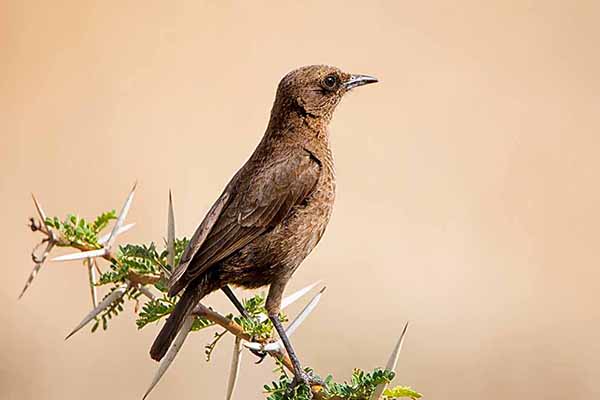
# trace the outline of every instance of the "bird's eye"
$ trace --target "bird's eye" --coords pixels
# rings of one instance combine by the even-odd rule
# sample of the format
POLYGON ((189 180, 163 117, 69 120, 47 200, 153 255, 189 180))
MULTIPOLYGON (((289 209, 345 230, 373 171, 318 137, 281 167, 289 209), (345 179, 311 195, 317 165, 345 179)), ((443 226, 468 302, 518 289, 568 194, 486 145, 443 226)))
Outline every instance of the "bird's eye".
POLYGON ((329 75, 324 78, 324 84, 327 88, 331 89, 335 87, 338 81, 338 80, 337 76, 333 75, 329 75))

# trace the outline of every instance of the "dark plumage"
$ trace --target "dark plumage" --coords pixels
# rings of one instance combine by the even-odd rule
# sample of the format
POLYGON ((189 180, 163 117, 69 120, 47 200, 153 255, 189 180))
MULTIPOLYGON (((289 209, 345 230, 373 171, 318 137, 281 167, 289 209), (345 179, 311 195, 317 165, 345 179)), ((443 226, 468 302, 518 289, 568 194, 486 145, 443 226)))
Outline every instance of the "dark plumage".
MULTIPOLYGON (((153 359, 159 360, 163 357, 186 317, 204 296, 229 284, 252 288, 270 285, 266 307, 281 337, 280 323, 277 318, 285 286, 295 270, 321 239, 331 214, 335 196, 335 175, 327 128, 335 108, 345 93, 356 86, 377 81, 373 77, 346 74, 333 66, 305 66, 287 74, 279 84, 269 123, 263 138, 250 158, 231 180, 213 206, 193 236, 169 282, 169 294, 174 295, 184 290, 182 297, 156 339, 150 352, 153 359)), ((291 346, 285 345, 297 369, 297 377, 304 378, 291 346)))

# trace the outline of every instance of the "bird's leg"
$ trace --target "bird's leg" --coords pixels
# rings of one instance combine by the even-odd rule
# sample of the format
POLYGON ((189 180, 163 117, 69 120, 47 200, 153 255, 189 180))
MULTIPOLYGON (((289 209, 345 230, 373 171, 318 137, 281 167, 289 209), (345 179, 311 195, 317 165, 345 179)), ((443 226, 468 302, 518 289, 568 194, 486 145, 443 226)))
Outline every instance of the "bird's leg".
MULTIPOLYGON (((232 303, 238 311, 243 317, 248 319, 252 319, 252 318, 242 304, 235 295, 234 293, 228 285, 224 285, 221 289, 232 303)), ((266 352, 252 349, 250 350, 253 354, 259 358, 256 364, 260 364, 265 358, 267 354, 266 352)))
POLYGON ((228 285, 223 286, 221 289, 242 316, 248 319, 252 319, 251 318, 247 311, 243 306, 242 304, 237 298, 234 293, 228 285))
POLYGON ((296 354, 282 325, 278 314, 272 315, 268 315, 270 319, 278 333, 279 337, 280 337, 289 356, 291 361, 294 368, 294 373, 295 381, 301 382, 309 384, 309 378, 307 373, 303 369, 296 354))
POLYGON ((269 317, 277 332, 288 354, 294 369, 294 379, 290 388, 292 391, 297 384, 304 383, 310 387, 314 384, 322 385, 322 382, 308 375, 302 367, 298 358, 284 329, 279 317, 283 292, 287 281, 284 282, 271 284, 267 298, 266 307, 269 317))

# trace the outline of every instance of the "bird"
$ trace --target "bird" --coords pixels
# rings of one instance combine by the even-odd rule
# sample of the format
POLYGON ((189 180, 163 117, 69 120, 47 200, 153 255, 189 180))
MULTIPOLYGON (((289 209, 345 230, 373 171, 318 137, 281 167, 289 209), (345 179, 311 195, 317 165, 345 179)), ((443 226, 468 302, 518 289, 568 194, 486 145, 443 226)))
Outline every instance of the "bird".
POLYGON ((152 345, 150 353, 152 359, 159 361, 163 358, 186 318, 207 294, 222 289, 243 314, 243 308, 228 285, 252 289, 269 286, 265 306, 269 318, 283 343, 294 368, 294 382, 311 383, 311 378, 304 370, 286 334, 279 317, 283 293, 288 282, 296 270, 322 238, 331 216, 335 198, 336 180, 328 127, 334 112, 343 97, 354 88, 378 82, 377 78, 367 75, 345 73, 337 67, 322 65, 309 65, 291 71, 282 78, 278 86, 266 131, 252 155, 233 177, 210 209, 190 240, 168 281, 168 296, 182 295, 152 345))

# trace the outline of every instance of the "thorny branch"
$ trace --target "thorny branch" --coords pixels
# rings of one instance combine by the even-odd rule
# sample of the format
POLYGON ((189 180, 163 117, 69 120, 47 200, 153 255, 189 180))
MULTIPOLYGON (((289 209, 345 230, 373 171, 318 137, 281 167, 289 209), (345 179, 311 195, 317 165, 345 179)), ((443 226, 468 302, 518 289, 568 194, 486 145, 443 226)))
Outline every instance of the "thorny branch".
MULTIPOLYGON (((42 240, 36 245, 31 254, 34 266, 19 297, 28 289, 55 247, 72 248, 80 252, 56 257, 51 261, 65 261, 82 260, 88 271, 88 280, 93 308, 67 337, 67 339, 95 319, 94 331, 97 327, 99 314, 110 317, 119 310, 126 294, 137 303, 137 292, 145 297, 158 308, 157 314, 149 316, 139 327, 143 327, 147 322, 155 322, 169 313, 174 301, 165 297, 157 297, 151 287, 164 292, 165 283, 177 261, 177 250, 182 251, 184 242, 175 239, 175 224, 172 197, 170 191, 167 228, 166 259, 156 252, 153 244, 143 249, 153 253, 152 262, 157 268, 144 268, 144 255, 137 254, 135 247, 131 255, 135 265, 141 262, 139 268, 127 268, 123 254, 127 253, 127 245, 115 253, 113 247, 118 236, 132 228, 134 224, 123 225, 137 189, 134 184, 118 216, 107 213, 90 225, 72 216, 68 230, 57 229, 60 224, 56 218, 52 224, 36 197, 32 196, 38 219, 30 218, 30 229, 43 235, 42 240), (103 259, 109 262, 113 270, 127 272, 122 276, 109 281, 116 284, 102 300, 98 302, 97 289, 104 276, 97 259, 103 259), (97 238, 100 229, 104 228, 110 219, 116 219, 110 234, 97 238), (45 245, 42 254, 37 252, 45 245)), ((226 330, 221 334, 230 333, 235 337, 232 361, 227 387, 227 400, 232 400, 239 373, 242 346, 252 350, 264 351, 273 358, 279 366, 293 373, 293 367, 281 341, 273 339, 271 335, 256 334, 253 329, 259 327, 261 332, 271 325, 261 304, 262 298, 249 299, 247 305, 254 308, 253 312, 254 322, 231 316, 225 316, 202 304, 198 304, 161 362, 152 382, 145 394, 144 398, 151 392, 174 360, 190 331, 218 325, 226 330)), ((385 370, 376 370, 368 374, 356 369, 351 383, 337 384, 328 376, 324 386, 315 385, 306 392, 288 393, 290 379, 282 368, 279 383, 273 382, 272 386, 265 386, 270 400, 277 400, 285 398, 301 399, 313 397, 318 400, 349 399, 389 400, 402 397, 419 398, 420 394, 404 387, 397 387, 392 390, 386 389, 393 376, 408 323, 392 353, 385 370)), ((286 332, 290 337, 316 307, 325 288, 322 288, 286 328, 286 332)), ((297 301, 315 287, 316 283, 289 295, 283 300, 282 309, 297 301)), ((211 344, 210 352, 218 340, 211 344)))

